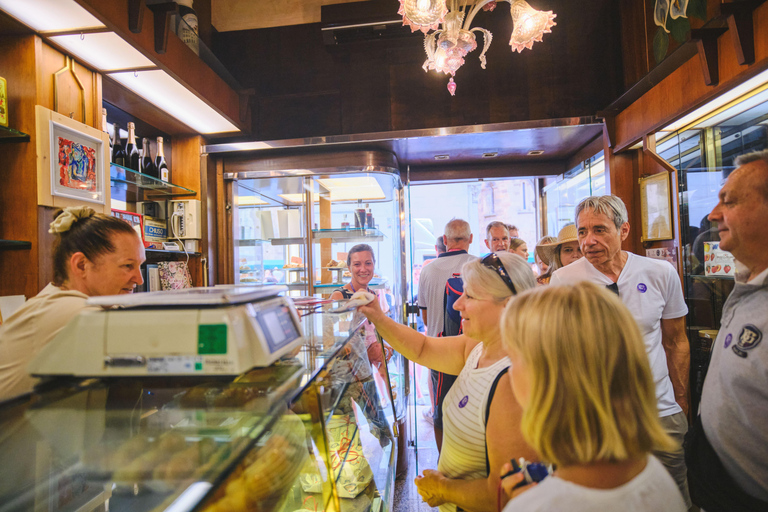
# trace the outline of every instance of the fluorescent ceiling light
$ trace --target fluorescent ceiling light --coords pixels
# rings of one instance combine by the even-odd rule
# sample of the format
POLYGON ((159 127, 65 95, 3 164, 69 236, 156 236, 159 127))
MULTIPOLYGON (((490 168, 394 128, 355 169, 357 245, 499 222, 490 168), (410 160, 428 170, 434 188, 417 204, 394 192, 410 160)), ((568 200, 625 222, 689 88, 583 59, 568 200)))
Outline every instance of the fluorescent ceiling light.
POLYGON ((361 200, 379 200, 387 197, 375 178, 371 177, 347 177, 345 178, 317 179, 318 183, 330 192, 330 197, 332 201, 361 200))
POLYGON ((99 71, 132 70, 137 68, 156 67, 154 63, 112 31, 93 33, 53 36, 48 39, 57 44, 82 61, 99 71))
POLYGON ((237 199, 237 205, 240 206, 263 205, 271 204, 258 197, 254 196, 238 196, 237 199))
POLYGON ((146 100, 188 126, 198 133, 207 134, 229 132, 239 132, 238 128, 165 72, 161 70, 150 70, 146 71, 107 73, 107 75, 146 100))
POLYGON ((708 103, 677 121, 662 129, 661 131, 677 131, 687 126, 704 117, 719 108, 733 101, 768 82, 768 70, 766 70, 736 87, 722 94, 708 103))
POLYGON ((0 0, 0 8, 7 13, 38 32, 60 32, 74 30, 80 30, 106 28, 101 22, 73 0, 0 0))
MULTIPOLYGON (((765 90, 740 102, 736 105, 710 117, 703 122, 695 126, 695 128, 706 128, 716 126, 722 124, 727 124, 732 126, 740 123, 732 121, 732 119, 750 109, 768 101, 768 90, 765 90)), ((759 114, 755 114, 754 117, 760 117, 759 114)))

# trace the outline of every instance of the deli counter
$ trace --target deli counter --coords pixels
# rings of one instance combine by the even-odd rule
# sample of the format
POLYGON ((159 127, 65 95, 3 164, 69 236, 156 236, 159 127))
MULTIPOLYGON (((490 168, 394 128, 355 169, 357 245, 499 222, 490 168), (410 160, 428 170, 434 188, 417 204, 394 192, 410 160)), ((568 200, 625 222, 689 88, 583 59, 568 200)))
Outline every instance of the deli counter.
POLYGON ((391 511, 397 455, 396 423, 404 401, 401 355, 377 362, 366 339, 362 316, 353 312, 329 311, 337 304, 312 298, 296 302, 303 339, 296 348, 265 368, 254 368, 236 377, 219 375, 146 375, 95 377, 59 376, 37 386, 33 393, 0 405, 0 512, 13 511, 247 511, 391 511))

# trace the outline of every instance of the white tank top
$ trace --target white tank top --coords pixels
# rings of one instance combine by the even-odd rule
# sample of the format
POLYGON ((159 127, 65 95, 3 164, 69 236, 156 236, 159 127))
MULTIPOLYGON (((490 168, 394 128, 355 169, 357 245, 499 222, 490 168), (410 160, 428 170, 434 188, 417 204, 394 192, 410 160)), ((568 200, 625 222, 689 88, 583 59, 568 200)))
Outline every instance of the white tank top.
MULTIPOLYGON (((490 388, 498 374, 512 364, 507 356, 486 368, 476 368, 482 352, 482 344, 478 344, 471 352, 460 374, 445 398, 443 405, 443 442, 437 469, 446 476, 452 478, 472 479, 487 478, 486 457, 485 415, 490 388)), ((456 512, 456 504, 445 504, 440 506, 440 512, 456 512)))

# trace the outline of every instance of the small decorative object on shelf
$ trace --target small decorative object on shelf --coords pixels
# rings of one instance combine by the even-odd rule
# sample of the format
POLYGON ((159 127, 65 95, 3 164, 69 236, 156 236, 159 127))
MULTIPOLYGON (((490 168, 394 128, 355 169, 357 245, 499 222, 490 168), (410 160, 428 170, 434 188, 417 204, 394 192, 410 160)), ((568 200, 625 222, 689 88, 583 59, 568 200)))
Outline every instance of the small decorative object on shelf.
POLYGON ((116 122, 113 126, 113 144, 111 156, 111 162, 120 166, 126 167, 126 154, 123 148, 120 136, 120 130, 119 126, 116 122))
POLYGON ((157 155, 155 161, 155 165, 158 177, 163 181, 168 182, 169 180, 169 171, 164 155, 163 137, 157 137, 157 155))
POLYGON ((126 161, 125 166, 136 171, 140 171, 140 156, 135 140, 135 124, 132 122, 128 122, 128 137, 126 145, 126 161))
POLYGON ((195 52, 199 56, 198 18, 193 7, 193 0, 177 0, 179 7, 179 14, 182 21, 180 21, 177 33, 181 40, 195 52))
POLYGON ((7 83, 4 78, 0 77, 0 125, 7 127, 8 125, 8 115, 7 92, 7 83))

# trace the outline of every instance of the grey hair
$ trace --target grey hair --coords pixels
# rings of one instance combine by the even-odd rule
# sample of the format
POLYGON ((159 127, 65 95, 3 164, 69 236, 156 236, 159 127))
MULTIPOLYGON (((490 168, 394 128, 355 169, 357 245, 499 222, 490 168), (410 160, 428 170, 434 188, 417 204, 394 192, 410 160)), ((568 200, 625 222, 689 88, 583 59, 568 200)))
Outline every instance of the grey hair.
POLYGON ((768 164, 768 150, 763 150, 743 154, 735 158, 734 162, 736 166, 740 166, 756 161, 761 160, 768 164))
POLYGON ((490 233, 491 229, 499 227, 502 228, 508 232, 509 230, 508 225, 500 221, 492 221, 487 225, 486 230, 486 239, 490 238, 490 233))
POLYGON ((443 236, 438 236, 436 239, 436 248, 438 253, 445 253, 447 250, 446 246, 444 242, 443 236))
MULTIPOLYGON (((502 301, 512 296, 512 292, 495 270, 482 264, 481 259, 477 259, 464 264, 461 271, 464 283, 464 289, 472 295, 482 295, 489 296, 495 300, 502 301)), ((530 267, 524 259, 516 254, 505 252, 496 253, 515 287, 517 294, 536 286, 536 280, 530 267)))
POLYGON ((468 222, 464 220, 454 218, 446 224, 444 233, 447 240, 458 241, 469 241, 472 234, 471 232, 471 228, 468 222))
MULTIPOLYGON (((768 150, 763 150, 761 151, 757 151, 744 154, 737 157, 734 162, 739 167, 753 162, 762 161, 768 166, 768 150)), ((768 201, 768 181, 764 180, 761 184, 762 193, 764 200, 768 201)))
POLYGON ((628 222, 628 214, 627 209, 624 203, 618 196, 612 195, 603 195, 601 196, 591 196, 580 201, 576 208, 575 212, 576 224, 578 229, 578 219, 581 212, 587 209, 592 210, 596 213, 605 215, 614 222, 618 231, 624 223, 628 222))
POLYGON ((370 252, 372 259, 375 265, 375 255, 373 249, 370 245, 366 244, 357 244, 350 249, 347 256, 347 267, 351 266, 351 257, 354 253, 363 252, 370 252))

